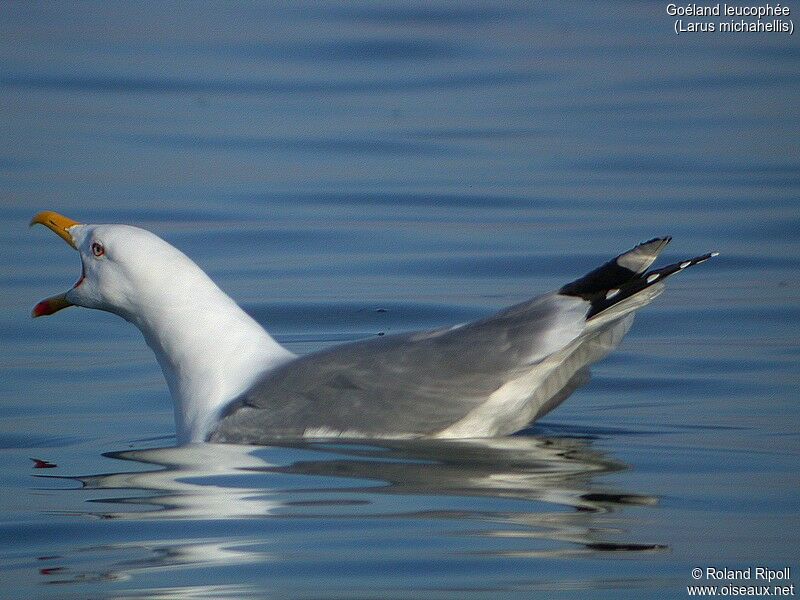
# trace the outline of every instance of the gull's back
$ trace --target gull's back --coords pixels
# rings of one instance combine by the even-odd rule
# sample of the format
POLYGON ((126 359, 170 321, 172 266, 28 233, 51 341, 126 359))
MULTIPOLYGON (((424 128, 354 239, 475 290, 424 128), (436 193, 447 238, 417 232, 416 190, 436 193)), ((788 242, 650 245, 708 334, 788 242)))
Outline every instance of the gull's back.
POLYGON ((486 402, 492 394, 505 383, 534 368, 547 356, 561 349, 581 334, 586 310, 585 302, 550 294, 489 318, 453 328, 372 338, 304 356, 273 371, 229 408, 229 413, 217 427, 212 441, 241 441, 261 437, 266 432, 273 436, 327 436, 331 435, 399 437, 433 435, 464 418, 468 413, 486 402))
POLYGON ((214 442, 257 443, 276 437, 486 437, 514 433, 556 406, 587 379, 587 367, 616 348, 631 325, 634 311, 651 302, 663 289, 663 278, 707 259, 707 255, 644 273, 669 239, 661 238, 644 243, 559 290, 511 307, 482 320, 451 328, 378 337, 313 353, 286 363, 269 373, 227 407, 209 439, 214 442))

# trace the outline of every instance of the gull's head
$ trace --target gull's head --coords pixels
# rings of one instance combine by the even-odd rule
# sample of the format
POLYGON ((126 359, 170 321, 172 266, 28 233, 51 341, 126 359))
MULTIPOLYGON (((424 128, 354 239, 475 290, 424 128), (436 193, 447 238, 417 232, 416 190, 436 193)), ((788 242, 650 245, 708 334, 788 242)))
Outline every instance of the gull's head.
POLYGON ((143 307, 168 290, 174 295, 184 291, 179 283, 199 269, 185 255, 152 233, 132 226, 112 224, 83 224, 52 211, 37 213, 30 225, 40 224, 50 229, 80 254, 82 273, 72 288, 65 292, 43 300, 36 305, 32 312, 33 317, 49 315, 69 306, 80 306, 108 311, 132 321, 143 307))
POLYGON ((263 328, 228 296, 192 261, 180 251, 150 232, 132 226, 111 224, 83 224, 51 211, 38 213, 30 223, 45 225, 80 254, 81 276, 70 290, 41 301, 33 309, 33 317, 50 315, 70 306, 80 306, 108 311, 123 317, 138 327, 159 361, 175 402, 178 438, 181 442, 205 440, 224 405, 239 396, 266 371, 293 358, 292 354, 275 342, 263 328))

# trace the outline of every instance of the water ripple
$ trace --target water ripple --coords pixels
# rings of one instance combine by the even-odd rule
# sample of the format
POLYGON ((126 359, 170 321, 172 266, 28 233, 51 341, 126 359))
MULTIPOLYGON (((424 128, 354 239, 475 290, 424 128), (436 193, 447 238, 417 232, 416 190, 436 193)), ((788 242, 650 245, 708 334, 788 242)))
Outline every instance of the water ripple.
POLYGON ((524 71, 501 71, 466 73, 450 73, 437 76, 411 77, 404 79, 346 80, 341 79, 288 81, 284 79, 264 80, 186 79, 173 77, 74 75, 60 75, 11 73, 0 76, 0 87, 82 92, 130 93, 207 94, 237 94, 254 95, 267 94, 372 93, 431 90, 439 89, 444 90, 530 84, 539 81, 552 80, 554 76, 524 71))

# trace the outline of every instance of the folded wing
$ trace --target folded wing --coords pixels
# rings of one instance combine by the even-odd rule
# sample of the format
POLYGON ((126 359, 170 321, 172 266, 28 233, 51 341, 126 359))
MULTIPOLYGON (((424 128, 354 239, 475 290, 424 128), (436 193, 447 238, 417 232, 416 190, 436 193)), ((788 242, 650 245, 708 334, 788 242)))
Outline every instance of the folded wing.
POLYGON ((661 294, 665 277, 713 257, 711 253, 651 271, 646 271, 671 238, 656 238, 639 245, 561 289, 508 308, 487 318, 456 327, 374 338, 321 351, 297 359, 274 370, 229 406, 210 438, 216 442, 260 443, 272 437, 327 436, 366 437, 483 437, 513 433, 558 405, 577 387, 588 380, 588 366, 616 348, 632 323, 634 312, 661 294))

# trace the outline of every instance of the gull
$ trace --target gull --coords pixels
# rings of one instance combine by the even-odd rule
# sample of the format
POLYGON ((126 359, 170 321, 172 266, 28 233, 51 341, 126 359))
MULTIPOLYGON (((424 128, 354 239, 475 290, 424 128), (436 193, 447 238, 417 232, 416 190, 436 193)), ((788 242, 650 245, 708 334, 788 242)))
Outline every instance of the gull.
POLYGON ((273 438, 328 437, 409 438, 485 438, 516 433, 558 405, 588 378, 588 367, 616 348, 630 327, 635 312, 663 292, 665 278, 719 254, 709 253, 653 270, 647 270, 672 238, 658 237, 642 243, 556 291, 546 293, 476 321, 432 330, 376 337, 297 356, 279 344, 185 254, 147 230, 123 224, 83 224, 52 211, 39 212, 30 223, 45 225, 81 254, 82 275, 71 289, 37 303, 32 316, 51 315, 71 305, 109 311, 136 325, 155 354, 174 402, 177 443, 209 442, 257 444, 273 438))

